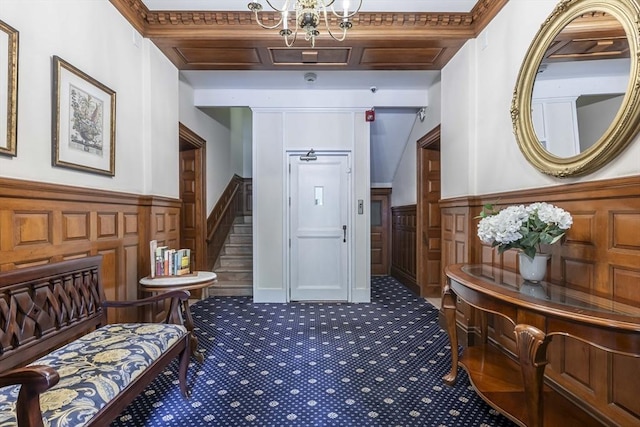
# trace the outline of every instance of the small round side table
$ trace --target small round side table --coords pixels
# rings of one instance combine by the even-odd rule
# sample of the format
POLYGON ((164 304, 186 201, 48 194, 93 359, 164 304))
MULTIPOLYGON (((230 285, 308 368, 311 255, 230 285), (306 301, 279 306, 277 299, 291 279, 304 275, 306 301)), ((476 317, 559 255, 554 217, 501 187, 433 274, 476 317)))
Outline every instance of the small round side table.
MULTIPOLYGON (((140 289, 145 292, 154 293, 159 293, 177 290, 187 291, 191 290, 202 289, 202 299, 208 296, 207 288, 217 282, 217 276, 214 272, 206 271, 197 271, 192 274, 180 276, 145 277, 139 280, 140 289)), ((185 326, 189 330, 190 336, 190 345, 192 354, 196 359, 202 363, 205 358, 198 348, 198 341, 194 331, 194 326, 189 315, 185 322, 185 326)))

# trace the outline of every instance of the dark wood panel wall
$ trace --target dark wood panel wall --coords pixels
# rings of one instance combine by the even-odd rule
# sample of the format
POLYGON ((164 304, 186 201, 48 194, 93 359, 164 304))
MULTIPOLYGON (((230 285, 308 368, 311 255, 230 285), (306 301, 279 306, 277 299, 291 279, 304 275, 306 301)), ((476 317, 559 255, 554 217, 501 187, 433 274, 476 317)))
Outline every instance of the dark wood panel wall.
MULTIPOLYGON (((640 175, 603 181, 562 185, 555 187, 445 200, 441 201, 443 224, 443 266, 456 263, 487 263, 517 272, 517 257, 515 251, 507 251, 501 256, 492 248, 481 243, 476 235, 477 217, 484 203, 500 202, 500 207, 543 201, 559 206, 573 214, 574 223, 561 244, 543 247, 543 251, 552 254, 548 279, 576 289, 588 289, 614 301, 640 306, 640 175)), ((612 425, 640 425, 640 382, 637 375, 640 370, 640 359, 609 354, 570 338, 554 337, 549 347, 549 364, 546 370, 548 379, 568 391, 579 401, 587 404, 608 419, 612 425)), ((514 351, 513 328, 495 317, 491 323, 491 339, 509 351, 514 351)), ((479 322, 473 309, 463 304, 457 318, 465 339, 470 341, 476 338, 479 322)))
POLYGON ((416 280, 416 205, 406 205, 406 206, 391 207, 392 223, 391 275, 401 282, 419 296, 420 290, 416 280))
MULTIPOLYGON (((0 270, 4 271, 93 255, 103 255, 102 275, 107 299, 117 300, 134 299, 138 297, 138 280, 149 274, 148 241, 156 238, 160 244, 175 247, 179 244, 179 228, 180 200, 150 196, 143 196, 76 187, 0 178, 0 270)), ((109 313, 109 321, 134 321, 138 319, 138 311, 118 312, 109 313)))

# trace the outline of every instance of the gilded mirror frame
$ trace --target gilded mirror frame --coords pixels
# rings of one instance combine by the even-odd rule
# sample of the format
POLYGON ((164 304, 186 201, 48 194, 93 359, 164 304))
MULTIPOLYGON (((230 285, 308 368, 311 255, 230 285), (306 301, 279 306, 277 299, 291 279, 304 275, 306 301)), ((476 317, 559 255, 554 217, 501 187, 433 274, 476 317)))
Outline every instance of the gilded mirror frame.
POLYGON ((0 102, 4 103, 4 108, 0 110, 0 118, 7 126, 3 126, 7 132, 0 136, 0 155, 16 156, 17 134, 17 123, 18 59, 18 38, 19 34, 17 30, 0 20, 0 32, 5 35, 2 39, 6 38, 7 43, 0 46, 0 58, 4 58, 0 66, 5 69, 3 81, 6 85, 5 89, 0 91, 0 102))
POLYGON ((546 174, 558 177, 578 176, 593 172, 617 156, 632 140, 640 128, 640 70, 638 57, 640 42, 640 6, 633 0, 561 0, 543 24, 533 40, 526 54, 518 76, 512 100, 511 113, 514 133, 520 149, 529 162, 540 171, 546 174), (547 151, 540 142, 534 130, 531 108, 533 88, 539 67, 547 50, 555 38, 566 25, 576 18, 586 13, 595 11, 604 12, 616 18, 624 29, 629 43, 630 65, 630 74, 626 92, 621 105, 612 123, 602 136, 592 147, 577 155, 565 158, 558 157, 547 151))

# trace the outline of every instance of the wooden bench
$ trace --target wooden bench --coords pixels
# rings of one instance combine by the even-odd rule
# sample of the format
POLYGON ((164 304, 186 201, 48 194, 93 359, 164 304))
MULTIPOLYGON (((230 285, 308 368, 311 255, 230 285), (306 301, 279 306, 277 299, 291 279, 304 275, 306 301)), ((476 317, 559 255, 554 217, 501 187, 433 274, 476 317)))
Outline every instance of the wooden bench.
POLYGON ((189 334, 183 323, 182 312, 188 325, 193 324, 187 304, 189 292, 175 291, 132 302, 109 302, 105 300, 101 279, 101 255, 0 273, 0 425, 17 425, 21 427, 42 427, 44 417, 47 425, 100 426, 107 425, 174 359, 179 357, 179 381, 182 394, 188 397, 186 377, 190 355, 189 334), (136 307, 165 300, 169 301, 165 323, 135 323, 107 324, 107 307, 136 307))

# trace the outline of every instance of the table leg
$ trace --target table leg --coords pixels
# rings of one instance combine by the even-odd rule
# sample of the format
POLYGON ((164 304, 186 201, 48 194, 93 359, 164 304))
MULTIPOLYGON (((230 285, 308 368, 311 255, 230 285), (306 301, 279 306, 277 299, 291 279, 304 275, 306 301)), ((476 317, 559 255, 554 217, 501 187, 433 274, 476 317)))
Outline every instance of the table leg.
POLYGON ((442 301, 442 307, 445 317, 447 331, 449 338, 451 350, 451 371, 443 377, 443 380, 446 384, 451 385, 455 384, 457 376, 458 364, 458 351, 457 336, 456 313, 456 295, 452 292, 448 283, 444 286, 442 301))
POLYGON ((189 332, 190 336, 190 347, 192 356, 196 358, 200 363, 204 363, 204 357, 203 353, 199 350, 198 345, 198 340, 195 334, 194 330, 194 326, 188 302, 186 299, 183 303, 183 312, 185 319, 185 326, 189 332))
POLYGON ((480 311, 480 315, 481 339, 482 344, 487 344, 488 342, 488 313, 484 311, 480 311))
POLYGON ((543 394, 542 396, 544 373, 545 368, 548 361, 546 358, 546 349, 552 337, 547 337, 544 332, 532 326, 523 324, 519 324, 515 326, 514 331, 524 385, 529 423, 527 423, 527 427, 539 427, 543 426, 543 394))

